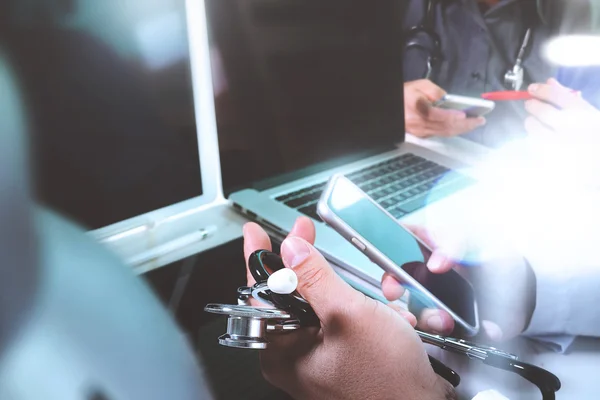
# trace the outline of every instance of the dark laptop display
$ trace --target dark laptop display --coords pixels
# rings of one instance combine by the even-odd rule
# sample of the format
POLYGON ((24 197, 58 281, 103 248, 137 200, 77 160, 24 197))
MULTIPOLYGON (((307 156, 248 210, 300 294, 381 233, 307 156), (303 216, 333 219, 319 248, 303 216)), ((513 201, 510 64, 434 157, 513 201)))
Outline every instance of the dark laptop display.
POLYGON ((185 0, 144 0, 20 1, 15 0, 4 3, 0 17, 0 35, 8 42, 9 54, 24 90, 34 133, 36 192, 42 202, 92 228, 97 228, 201 195, 202 187, 199 164, 186 17, 185 0))
POLYGON ((272 186, 295 175, 300 176, 299 170, 327 161, 327 167, 361 157, 404 140, 401 20, 400 2, 393 0, 378 0, 376 6, 370 0, 335 0, 317 1, 295 0, 207 0, 206 5, 212 53, 213 75, 224 184, 227 193, 242 187, 252 187, 268 178, 278 177, 283 179, 268 180, 266 184, 272 186))

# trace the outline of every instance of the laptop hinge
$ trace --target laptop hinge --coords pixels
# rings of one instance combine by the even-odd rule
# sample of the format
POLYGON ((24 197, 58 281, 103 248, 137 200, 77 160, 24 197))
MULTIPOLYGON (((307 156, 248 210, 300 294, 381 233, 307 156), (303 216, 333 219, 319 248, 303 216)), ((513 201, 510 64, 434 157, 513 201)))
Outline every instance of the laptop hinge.
POLYGON ((378 146, 371 149, 336 158, 332 160, 314 164, 310 166, 300 169, 257 181, 244 186, 226 189, 225 193, 226 197, 233 193, 243 189, 251 188, 262 191, 299 179, 347 164, 379 154, 398 149, 395 143, 387 145, 378 146))

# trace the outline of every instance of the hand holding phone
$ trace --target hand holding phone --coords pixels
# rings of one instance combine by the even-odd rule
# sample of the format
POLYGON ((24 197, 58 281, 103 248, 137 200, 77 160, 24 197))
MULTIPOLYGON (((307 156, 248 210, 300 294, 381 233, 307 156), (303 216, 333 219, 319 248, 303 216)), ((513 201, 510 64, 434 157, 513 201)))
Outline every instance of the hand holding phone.
POLYGON ((479 331, 478 309, 474 289, 470 283, 453 270, 443 274, 434 274, 426 267, 428 247, 408 231, 395 219, 359 188, 346 178, 338 174, 331 178, 318 204, 317 211, 323 220, 372 260, 377 265, 406 285, 412 302, 416 302, 422 309, 429 308, 442 310, 448 313, 467 335, 473 336, 479 331))
MULTIPOLYGON (((536 303, 536 277, 531 267, 518 251, 508 244, 501 252, 495 247, 496 257, 481 259, 479 263, 469 255, 469 267, 461 267, 461 275, 456 272, 456 263, 449 260, 431 271, 425 264, 434 243, 425 243, 405 228, 358 187, 340 174, 332 177, 318 204, 318 212, 329 225, 368 256, 372 261, 388 273, 388 286, 383 288, 389 300, 398 292, 400 282, 408 290, 411 310, 419 320, 418 328, 431 332, 439 331, 427 320, 435 313, 444 317, 451 316, 456 326, 467 335, 474 335, 482 327, 489 340, 495 341, 509 339, 522 333, 528 325, 536 303), (412 306, 415 299, 422 305, 415 310, 412 306), (423 308, 423 314, 418 313, 423 308)), ((463 236, 461 243, 469 244, 469 248, 464 248, 465 254, 479 254, 477 241, 463 236)), ((452 260, 458 260, 459 254, 452 254, 452 260)), ((428 232, 437 236, 440 231, 428 232)), ((454 230, 446 225, 444 229, 454 230)))
POLYGON ((435 136, 439 136, 446 137, 460 135, 471 131, 485 123, 485 118, 466 118, 458 113, 432 106, 436 101, 442 99, 446 94, 443 89, 427 79, 421 79, 404 83, 404 106, 405 128, 407 132, 417 137, 424 138, 435 136))
POLYGON ((486 115, 495 108, 495 104, 493 101, 489 100, 463 96, 447 94, 432 105, 439 108, 462 111, 469 117, 478 117, 486 115))

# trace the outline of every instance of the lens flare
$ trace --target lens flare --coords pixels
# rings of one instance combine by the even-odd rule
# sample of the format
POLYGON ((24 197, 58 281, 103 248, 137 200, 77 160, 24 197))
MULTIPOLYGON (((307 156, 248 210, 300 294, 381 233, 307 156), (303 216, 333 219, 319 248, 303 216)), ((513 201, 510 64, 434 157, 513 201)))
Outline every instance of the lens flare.
POLYGON ((430 207, 426 211, 426 227, 435 245, 449 257, 462 264, 473 265, 505 259, 512 259, 516 256, 534 258, 548 268, 561 268, 574 264, 596 268, 600 263, 600 256, 594 254, 595 243, 600 235, 600 169, 597 161, 586 152, 582 143, 570 143, 559 140, 543 140, 536 138, 528 138, 512 142, 488 157, 478 168, 479 182, 461 195, 454 196, 442 207, 430 207))
POLYGON ((544 55, 548 61, 557 65, 566 66, 587 66, 600 65, 600 52, 596 51, 600 46, 600 36, 586 35, 567 35, 556 37, 548 42, 543 51, 544 55))

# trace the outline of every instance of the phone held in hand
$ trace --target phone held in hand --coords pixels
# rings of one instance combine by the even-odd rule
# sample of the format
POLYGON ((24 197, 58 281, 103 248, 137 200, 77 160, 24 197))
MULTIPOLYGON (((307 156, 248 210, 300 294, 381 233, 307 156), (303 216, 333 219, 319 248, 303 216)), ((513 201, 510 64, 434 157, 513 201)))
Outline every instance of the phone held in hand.
POLYGON ((469 117, 478 117, 486 115, 495 108, 495 103, 490 100, 476 98, 456 95, 446 95, 439 100, 433 103, 434 107, 445 109, 463 111, 469 117))
POLYGON ((472 285, 454 270, 441 274, 434 274, 426 267, 426 262, 431 252, 424 243, 403 227, 400 223, 350 180, 341 175, 334 175, 329 181, 318 203, 317 212, 324 221, 367 256, 373 262, 387 272, 399 279, 408 290, 411 302, 416 301, 419 307, 441 309, 449 313, 464 333, 470 336, 477 335, 479 328, 478 308, 472 285))

